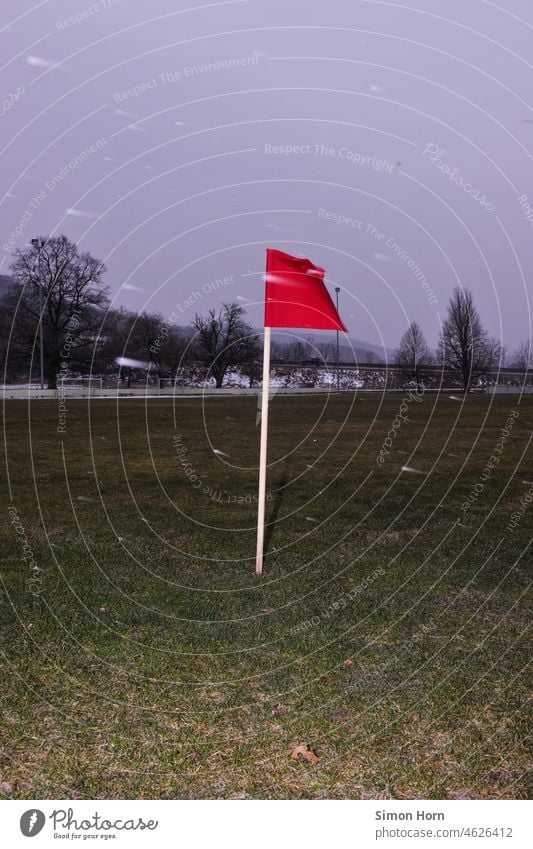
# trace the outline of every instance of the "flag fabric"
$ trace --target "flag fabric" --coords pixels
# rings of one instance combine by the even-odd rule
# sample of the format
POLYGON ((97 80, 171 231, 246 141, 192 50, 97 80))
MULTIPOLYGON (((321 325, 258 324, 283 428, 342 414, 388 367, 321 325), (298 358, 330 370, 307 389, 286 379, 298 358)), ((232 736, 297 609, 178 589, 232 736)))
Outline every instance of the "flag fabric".
POLYGON ((341 331, 346 332, 346 328, 340 318, 333 302, 324 283, 325 270, 316 266, 310 260, 292 256, 281 251, 267 248, 266 290, 265 301, 265 327, 285 327, 341 331))

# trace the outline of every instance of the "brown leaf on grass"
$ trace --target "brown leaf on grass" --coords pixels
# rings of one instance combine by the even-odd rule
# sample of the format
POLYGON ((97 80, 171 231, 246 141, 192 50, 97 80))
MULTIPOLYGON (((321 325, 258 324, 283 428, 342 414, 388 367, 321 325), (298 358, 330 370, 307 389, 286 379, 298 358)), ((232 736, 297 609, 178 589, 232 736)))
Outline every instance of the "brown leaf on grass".
POLYGON ((224 697, 222 693, 220 692, 213 692, 211 693, 210 694, 210 698, 214 701, 219 702, 223 701, 224 697))
POLYGON ((270 701, 270 697, 267 695, 263 693, 259 692, 254 692, 251 697, 254 702, 264 703, 265 702, 270 701))
MULTIPOLYGON (((28 793, 33 792, 33 783, 30 781, 17 781, 18 789, 21 793, 28 793)), ((35 798, 35 795, 32 797, 35 798)))
POLYGON ((195 764, 199 763, 201 759, 201 755, 200 754, 197 750, 192 750, 187 756, 187 760, 195 764))
POLYGON ((13 788, 14 788, 13 782, 7 781, 4 781, 0 782, 0 789, 3 793, 10 794, 13 792, 13 788))
POLYGON ((315 750, 314 750, 307 744, 301 744, 295 748, 291 753, 290 757, 296 760, 300 758, 313 765, 315 765, 319 762, 319 758, 315 750))
POLYGON ((343 662, 343 667, 345 668, 349 668, 353 665, 353 661, 349 658, 343 662))

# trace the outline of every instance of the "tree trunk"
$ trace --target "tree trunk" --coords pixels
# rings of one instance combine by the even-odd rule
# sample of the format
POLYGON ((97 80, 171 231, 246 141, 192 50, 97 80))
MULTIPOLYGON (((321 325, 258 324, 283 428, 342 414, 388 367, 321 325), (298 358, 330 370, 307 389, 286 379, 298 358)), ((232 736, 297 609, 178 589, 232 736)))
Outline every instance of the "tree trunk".
POLYGON ((45 370, 47 381, 47 388, 55 390, 57 389, 57 377, 59 373, 61 365, 61 360, 53 356, 48 361, 45 365, 45 370))
POLYGON ((227 368, 220 364, 215 362, 211 369, 211 373, 215 380, 215 385, 217 389, 222 388, 223 383, 227 368))

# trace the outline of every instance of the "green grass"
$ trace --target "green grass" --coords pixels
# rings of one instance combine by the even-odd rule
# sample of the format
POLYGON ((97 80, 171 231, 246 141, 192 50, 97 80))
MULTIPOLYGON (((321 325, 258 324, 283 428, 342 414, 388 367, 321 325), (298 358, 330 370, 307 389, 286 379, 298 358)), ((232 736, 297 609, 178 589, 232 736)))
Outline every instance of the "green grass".
POLYGON ((7 402, 5 410, 6 465, 13 505, 42 574, 29 593, 30 569, 7 508, 2 511, 2 658, 0 794, 16 798, 527 798, 528 573, 533 502, 512 532, 506 525, 533 481, 532 452, 533 397, 469 397, 465 403, 427 395, 421 403, 412 402, 383 466, 375 461, 402 402, 399 396, 275 398, 271 405, 268 552, 262 579, 254 574, 258 434, 255 399, 68 401, 67 434, 58 434, 56 402, 7 402), (520 411, 496 465, 465 515, 460 507, 479 482, 512 408, 520 411), (316 767, 288 757, 299 743, 309 743, 321 758, 316 767), (180 459, 202 480, 200 489, 190 480, 180 459), (401 472, 402 464, 424 473, 401 472))

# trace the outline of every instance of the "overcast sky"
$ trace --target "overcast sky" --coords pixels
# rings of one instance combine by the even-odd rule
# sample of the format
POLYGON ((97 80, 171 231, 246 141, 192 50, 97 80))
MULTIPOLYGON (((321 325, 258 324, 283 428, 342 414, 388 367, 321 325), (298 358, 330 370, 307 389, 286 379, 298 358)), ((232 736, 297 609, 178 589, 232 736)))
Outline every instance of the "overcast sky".
POLYGON ((532 70, 533 14, 531 0, 391 0, 229 0, 222 2, 159 0, 50 0, 19 3, 2 5, 0 25, 1 87, 1 273, 7 273, 11 252, 34 236, 64 233, 107 264, 107 279, 115 304, 182 316, 181 325, 223 301, 239 300, 257 327, 262 321, 264 250, 268 245, 308 257, 326 269, 330 287, 340 286, 341 313, 352 336, 394 347, 411 319, 419 322, 434 345, 453 285, 471 286, 487 329, 511 348, 530 333, 530 297, 533 274, 533 74, 532 70))

